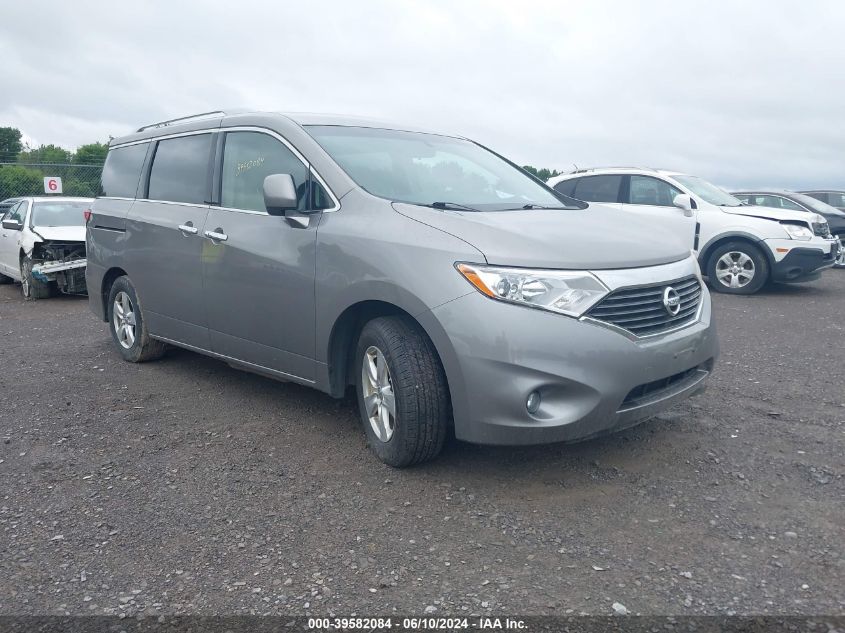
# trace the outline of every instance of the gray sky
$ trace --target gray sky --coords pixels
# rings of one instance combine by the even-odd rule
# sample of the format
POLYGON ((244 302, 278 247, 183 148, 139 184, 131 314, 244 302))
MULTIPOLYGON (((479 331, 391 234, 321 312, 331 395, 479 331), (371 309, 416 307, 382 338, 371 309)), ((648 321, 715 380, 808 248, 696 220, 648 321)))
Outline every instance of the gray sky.
POLYGON ((122 134, 153 121, 225 107, 355 114, 406 122, 475 138, 519 163, 568 170, 577 166, 630 164, 672 168, 697 174, 725 186, 845 187, 845 3, 836 0, 793 2, 628 2, 569 1, 547 2, 433 0, 272 2, 188 0, 117 2, 31 0, 1 3, 0 22, 0 126, 18 126, 33 143, 55 143, 68 148, 122 134))

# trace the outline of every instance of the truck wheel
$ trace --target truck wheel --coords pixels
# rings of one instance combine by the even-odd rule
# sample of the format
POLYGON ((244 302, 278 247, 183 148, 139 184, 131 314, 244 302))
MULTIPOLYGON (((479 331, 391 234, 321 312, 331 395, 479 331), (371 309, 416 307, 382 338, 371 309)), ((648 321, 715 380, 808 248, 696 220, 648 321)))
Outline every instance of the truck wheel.
POLYGON ((129 362, 143 362, 159 358, 166 352, 166 345, 160 341, 153 339, 149 335, 143 315, 141 305, 136 292, 128 277, 122 276, 114 281, 109 294, 108 307, 108 318, 112 337, 123 359, 129 362))
POLYGON ((742 241, 733 241, 725 244, 717 248, 712 254, 708 262, 706 271, 712 290, 723 293, 749 295, 758 292, 768 280, 770 275, 768 261, 762 251, 751 243, 742 241))
POLYGON ((834 268, 845 268, 845 238, 840 240, 840 248, 838 256, 835 261, 834 268))
POLYGON ((13 282, 13 280, 11 277, 1 274, 0 275, 0 285, 4 285, 9 284, 13 282))
POLYGON ((368 322, 361 331, 356 349, 357 390, 360 414, 365 428, 370 447, 383 462, 394 467, 403 467, 429 460, 438 455, 444 443, 451 413, 446 377, 435 349, 425 333, 415 324, 408 319, 400 317, 379 317, 368 322))
POLYGON ((21 285, 23 297, 27 300, 36 300, 49 298, 52 294, 52 284, 40 281, 33 276, 32 269, 34 264, 32 258, 28 256, 24 256, 21 260, 20 266, 21 268, 21 285))

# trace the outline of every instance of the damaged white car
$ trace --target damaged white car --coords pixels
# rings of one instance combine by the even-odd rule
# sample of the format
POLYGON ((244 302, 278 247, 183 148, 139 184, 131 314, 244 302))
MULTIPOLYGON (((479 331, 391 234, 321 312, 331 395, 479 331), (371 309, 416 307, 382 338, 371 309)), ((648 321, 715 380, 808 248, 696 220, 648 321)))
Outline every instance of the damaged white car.
POLYGON ((86 265, 85 214, 94 200, 88 198, 66 197, 25 197, 15 204, 2 217, 0 233, 0 284, 20 281, 25 299, 42 299, 51 296, 56 290, 68 294, 86 294, 85 269, 86 265))

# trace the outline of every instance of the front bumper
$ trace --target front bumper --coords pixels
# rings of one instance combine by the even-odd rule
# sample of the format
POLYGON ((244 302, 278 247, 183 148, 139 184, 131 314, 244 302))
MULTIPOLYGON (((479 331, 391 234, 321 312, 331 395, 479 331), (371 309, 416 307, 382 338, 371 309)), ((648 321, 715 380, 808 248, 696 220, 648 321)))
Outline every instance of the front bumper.
POLYGON ((476 443, 518 445, 580 440, 629 427, 702 390, 719 350, 711 313, 710 295, 703 289, 702 308, 697 321, 681 330, 644 339, 635 339, 601 325, 556 314, 495 301, 474 292, 433 310, 430 316, 438 321, 447 340, 434 341, 439 350, 447 346, 450 352, 441 354, 450 384, 457 439, 476 443), (529 394, 537 390, 543 402, 536 414, 529 414, 525 405, 529 394))
MULTIPOLYGON (((819 278, 822 271, 834 265, 838 256, 841 245, 838 238, 829 238, 807 243, 801 246, 794 246, 794 242, 788 244, 789 248, 785 254, 780 254, 772 266, 771 277, 773 281, 791 283, 809 281, 819 278)), ((773 240, 766 240, 770 247, 777 253, 777 244, 772 244, 773 240)))

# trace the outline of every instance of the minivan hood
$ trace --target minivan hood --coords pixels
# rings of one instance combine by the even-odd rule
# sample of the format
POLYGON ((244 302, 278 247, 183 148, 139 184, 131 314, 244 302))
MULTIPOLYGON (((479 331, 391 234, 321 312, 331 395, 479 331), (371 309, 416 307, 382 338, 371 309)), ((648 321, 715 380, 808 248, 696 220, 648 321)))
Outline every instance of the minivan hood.
POLYGON ((793 210, 788 210, 759 206, 750 206, 745 205, 734 207, 720 207, 722 211, 733 214, 754 217, 770 219, 780 221, 790 221, 812 222, 815 213, 793 210))
POLYGON ((85 226, 64 226, 58 227, 36 226, 30 229, 45 240, 74 242, 72 241, 85 242, 85 226))
POLYGON ((691 227, 688 242, 677 234, 631 214, 598 204, 590 204, 586 209, 539 209, 493 212, 465 212, 441 210, 404 203, 393 203, 396 212, 457 237, 481 251, 489 264, 536 268, 600 270, 662 265, 689 257, 693 236, 691 227))

